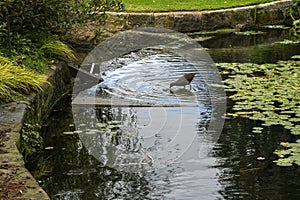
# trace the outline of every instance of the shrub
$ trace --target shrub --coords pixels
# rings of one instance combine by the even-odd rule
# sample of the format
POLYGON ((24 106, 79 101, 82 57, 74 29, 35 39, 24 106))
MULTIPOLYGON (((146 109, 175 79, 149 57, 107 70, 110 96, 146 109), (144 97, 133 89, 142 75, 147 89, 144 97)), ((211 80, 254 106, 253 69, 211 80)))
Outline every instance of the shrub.
POLYGON ((111 9, 123 9, 120 0, 50 0, 7 0, 0 3, 0 24, 7 23, 9 17, 9 19, 11 32, 16 33, 20 33, 24 35, 29 34, 34 36, 43 33, 64 32, 75 23, 81 23, 93 18, 102 16, 97 14, 99 11, 104 12, 111 9))

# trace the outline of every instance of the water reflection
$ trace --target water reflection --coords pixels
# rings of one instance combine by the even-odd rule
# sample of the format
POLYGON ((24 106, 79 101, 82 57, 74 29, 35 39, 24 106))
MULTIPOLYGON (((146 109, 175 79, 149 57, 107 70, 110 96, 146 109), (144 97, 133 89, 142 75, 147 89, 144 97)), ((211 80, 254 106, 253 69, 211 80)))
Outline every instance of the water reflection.
POLYGON ((191 158, 196 159, 200 156, 198 154, 201 143, 193 143, 198 135, 202 134, 208 137, 207 129, 210 118, 209 109, 203 106, 203 110, 187 107, 188 108, 176 107, 151 107, 143 108, 127 107, 104 108, 98 109, 83 107, 78 108, 77 113, 81 114, 73 116, 77 124, 79 136, 82 142, 89 151, 89 153, 106 165, 116 167, 120 169, 127 167, 134 171, 139 169, 140 165, 151 166, 151 167, 158 168, 171 164, 182 158, 184 154, 190 154, 191 158), (105 123, 111 124, 115 123, 117 125, 108 125, 99 129, 105 123), (196 152, 189 152, 191 148, 196 152), (88 122, 85 117, 89 118, 88 122), (138 169, 134 169, 135 165, 138 169))
MULTIPOLYGON (((65 113, 72 113, 70 108, 65 108, 53 113, 48 122, 49 126, 45 127, 44 136, 47 137, 46 146, 54 147, 54 149, 45 150, 37 162, 31 163, 31 170, 39 180, 41 184, 50 195, 52 199, 194 199, 199 196, 203 199, 213 199, 218 196, 219 184, 217 174, 219 170, 213 167, 216 161, 214 157, 209 155, 214 143, 210 142, 212 138, 209 134, 201 134, 201 125, 194 121, 189 123, 197 123, 193 125, 194 132, 185 132, 185 134, 193 134, 196 139, 187 152, 174 162, 163 168, 158 168, 150 167, 142 171, 140 166, 135 172, 121 171, 120 169, 112 168, 97 158, 97 155, 92 155, 94 150, 102 151, 104 156, 108 158, 111 156, 115 157, 115 153, 109 152, 112 145, 119 148, 125 147, 131 152, 140 151, 140 146, 135 143, 143 143, 144 147, 155 160, 154 162, 164 162, 168 160, 161 160, 153 153, 160 152, 157 148, 168 148, 163 145, 169 142, 169 138, 173 135, 160 135, 154 134, 150 124, 154 122, 149 117, 149 112, 154 112, 145 109, 131 108, 102 108, 94 110, 89 110, 88 114, 84 114, 81 116, 95 116, 101 122, 123 120, 123 126, 129 125, 124 131, 130 130, 133 136, 126 138, 120 138, 121 142, 117 143, 113 142, 111 136, 99 132, 93 133, 91 129, 85 130, 86 123, 82 125, 82 133, 76 132, 72 124, 72 116, 65 113), (83 139, 79 134, 84 134, 91 144, 89 149, 81 143, 83 139), (51 170, 44 170, 45 166, 51 166, 51 170), (71 130, 75 134, 68 134, 71 130), (134 131, 140 135, 133 135, 134 131)), ((179 112, 175 108, 171 108, 170 112, 179 112)), ((185 136, 177 139, 184 140, 189 139, 185 136)), ((182 147, 178 146, 177 151, 182 147)), ((178 144, 183 144, 181 140, 178 144)), ((96 122, 95 126, 99 129, 96 122)), ((87 112, 88 108, 83 110, 87 112)), ((164 127, 168 128, 169 124, 164 127)), ((140 154, 145 157, 144 153, 140 154)), ((172 158, 172 153, 171 156, 166 158, 172 158)), ((146 157, 146 161, 150 160, 146 157)))
POLYGON ((210 39, 199 43, 204 47, 209 48, 207 52, 211 55, 215 62, 241 62, 264 63, 274 63, 280 60, 284 60, 288 59, 294 55, 299 55, 300 43, 292 44, 285 44, 284 41, 288 41, 293 39, 290 34, 289 28, 285 27, 276 29, 268 27, 257 27, 258 34, 251 34, 247 35, 247 32, 240 32, 240 34, 234 33, 224 34, 218 37, 214 37, 210 39))
MULTIPOLYGON (((68 107, 64 106, 62 110, 58 110, 51 115, 43 134, 47 139, 45 145, 55 147, 51 150, 45 150, 38 160, 29 165, 32 172, 53 199, 196 199, 299 199, 300 171, 296 168, 282 168, 275 165, 273 161, 277 156, 273 154, 274 148, 281 141, 294 141, 294 138, 287 138, 288 134, 279 127, 273 127, 261 134, 251 134, 252 127, 258 125, 253 122, 244 119, 226 121, 223 131, 217 144, 209 142, 210 138, 200 134, 197 140, 202 146, 201 150, 202 158, 200 163, 190 158, 183 158, 188 162, 177 163, 162 169, 133 173, 121 172, 103 165, 99 160, 89 154, 88 150, 81 144, 78 134, 69 135, 63 133, 67 131, 74 131, 74 127, 69 125, 73 123, 70 103, 68 107), (264 157, 265 161, 257 160, 258 157, 264 157), (213 152, 207 151, 214 147, 213 152)), ((95 115, 99 117, 104 113, 110 113, 108 108, 98 109, 95 115)), ((118 120, 122 118, 114 118, 118 120)))
POLYGON ((300 183, 300 170, 294 167, 288 168, 277 167, 273 161, 278 158, 273 152, 275 147, 282 141, 292 141, 296 140, 281 127, 271 127, 261 134, 256 134, 252 133, 252 128, 259 123, 243 119, 238 119, 233 121, 231 120, 226 122, 218 143, 215 147, 214 153, 218 158, 216 167, 220 169, 219 176, 219 182, 224 189, 220 190, 220 192, 224 199, 300 199, 300 191, 299 187, 300 183), (263 160, 257 159, 259 158, 266 158, 263 160))

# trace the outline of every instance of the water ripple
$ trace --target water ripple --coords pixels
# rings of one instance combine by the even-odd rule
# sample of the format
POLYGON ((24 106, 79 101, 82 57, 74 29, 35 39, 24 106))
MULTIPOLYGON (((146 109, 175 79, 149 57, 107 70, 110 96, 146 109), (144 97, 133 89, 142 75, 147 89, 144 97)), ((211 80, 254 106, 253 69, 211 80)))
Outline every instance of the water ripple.
MULTIPOLYGON (((171 52, 166 52, 156 51, 152 49, 144 49, 139 52, 128 55, 124 58, 114 60, 111 64, 114 66, 123 66, 119 68, 105 73, 104 80, 98 87, 98 90, 108 93, 113 96, 145 102, 162 104, 183 103, 193 105, 200 100, 207 100, 208 94, 206 83, 201 78, 199 74, 196 75, 191 85, 191 91, 188 85, 185 90, 183 87, 173 87, 171 93, 169 89, 169 84, 177 79, 185 73, 198 72, 197 66, 189 62, 182 57, 171 52)), ((197 63, 200 65, 206 63, 197 63)))

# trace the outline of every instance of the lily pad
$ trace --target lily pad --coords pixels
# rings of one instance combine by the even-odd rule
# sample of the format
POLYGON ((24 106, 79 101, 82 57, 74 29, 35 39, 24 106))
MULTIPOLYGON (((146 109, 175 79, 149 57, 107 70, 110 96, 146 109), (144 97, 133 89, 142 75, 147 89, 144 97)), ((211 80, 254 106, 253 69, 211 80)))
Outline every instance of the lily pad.
POLYGON ((291 57, 292 59, 296 60, 300 60, 300 55, 295 55, 291 57))
MULTIPOLYGON (((239 117, 244 118, 245 116, 250 119, 262 121, 262 126, 270 126, 279 125, 290 131, 291 134, 300 135, 300 125, 298 125, 300 121, 300 98, 299 94, 300 88, 300 61, 296 60, 300 57, 296 56, 295 60, 285 61, 280 61, 274 64, 268 64, 268 63, 260 65, 252 63, 221 63, 217 64, 221 69, 231 75, 227 75, 224 81, 226 91, 231 92, 229 98, 233 100, 234 104, 232 109, 233 113, 227 113, 226 116, 233 117, 239 117)), ((289 162, 296 163, 300 163, 297 156, 300 152, 291 144, 292 152, 286 153, 290 151, 281 151, 281 154, 278 154, 283 160, 278 161, 278 165, 285 166, 293 165, 289 162), (292 160, 287 159, 292 156, 292 160)), ((252 132, 255 133, 261 133, 264 127, 255 127, 252 132)))
POLYGON ((291 160, 287 158, 282 158, 284 159, 279 159, 275 161, 274 162, 279 166, 285 167, 292 166, 293 165, 291 160))
POLYGON ((75 133, 71 131, 66 131, 68 132, 63 132, 64 135, 74 135, 75 133))
POLYGON ((275 43, 284 44, 298 44, 299 42, 300 41, 289 40, 286 40, 278 42, 275 43))
POLYGON ((96 125, 100 128, 104 128, 108 125, 105 123, 97 123, 96 125))
POLYGON ((247 36, 252 35, 260 35, 265 34, 265 32, 259 31, 246 31, 242 32, 235 32, 236 35, 243 35, 247 36))
POLYGON ((255 133, 262 133, 263 127, 253 127, 253 128, 252 132, 255 133))

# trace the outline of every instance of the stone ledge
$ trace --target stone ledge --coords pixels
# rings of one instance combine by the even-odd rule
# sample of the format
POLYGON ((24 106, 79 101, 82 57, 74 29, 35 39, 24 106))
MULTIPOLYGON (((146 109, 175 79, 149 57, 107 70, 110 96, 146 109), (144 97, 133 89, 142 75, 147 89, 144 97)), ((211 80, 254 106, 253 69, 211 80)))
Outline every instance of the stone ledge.
POLYGON ((167 28, 181 32, 205 31, 223 28, 243 28, 257 25, 276 24, 283 24, 290 21, 289 10, 294 0, 281 0, 269 3, 234 8, 215 10, 204 11, 164 12, 160 12, 156 13, 152 12, 146 13, 117 12, 106 12, 111 16, 122 16, 127 23, 126 28, 130 29, 140 27, 158 27, 167 28))
POLYGON ((29 101, 10 103, 11 104, 0 105, 0 131, 4 131, 6 135, 1 144, 0 161, 0 172, 1 176, 0 181, 0 199, 4 195, 6 199, 29 199, 46 200, 50 199, 47 193, 40 187, 38 183, 31 174, 25 167, 24 159, 22 155, 19 151, 20 140, 21 136, 21 131, 24 123, 39 123, 42 119, 46 117, 52 108, 56 101, 61 95, 70 90, 69 85, 71 79, 67 65, 59 65, 54 72, 54 70, 50 70, 47 72, 48 80, 53 86, 46 86, 43 92, 41 92, 32 96, 29 101), (5 187, 11 187, 12 189, 5 193, 5 187))

